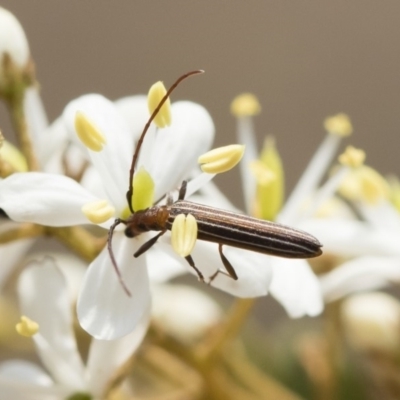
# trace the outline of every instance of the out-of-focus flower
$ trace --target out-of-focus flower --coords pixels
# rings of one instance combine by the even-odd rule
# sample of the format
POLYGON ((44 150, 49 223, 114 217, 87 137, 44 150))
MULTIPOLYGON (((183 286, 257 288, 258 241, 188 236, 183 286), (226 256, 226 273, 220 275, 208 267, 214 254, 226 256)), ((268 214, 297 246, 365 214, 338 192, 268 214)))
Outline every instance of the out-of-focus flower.
POLYGON ((186 285, 170 284, 156 284, 152 286, 152 304, 153 302, 152 315, 153 321, 157 324, 161 325, 165 332, 185 343, 191 343, 200 338, 220 321, 222 316, 222 309, 216 302, 203 292, 195 288, 186 285))
MULTIPOLYGON (((267 141, 260 159, 257 147, 252 121, 253 112, 247 112, 247 95, 244 100, 242 109, 240 95, 234 102, 233 113, 237 117, 238 141, 246 145, 246 151, 241 170, 246 209, 250 213, 254 212, 261 216, 268 216, 278 222, 308 230, 308 226, 304 223, 317 211, 321 204, 332 196, 338 183, 343 176, 344 172, 339 175, 336 182, 319 187, 323 177, 331 163, 343 136, 349 135, 352 131, 351 123, 346 115, 340 114, 329 119, 325 123, 328 134, 310 161, 306 169, 286 202, 282 205, 283 193, 283 170, 277 151, 271 144, 271 140, 267 141), (268 202, 272 204, 273 208, 269 207, 268 202)), ((269 256, 268 261, 272 267, 273 274, 270 292, 284 307, 291 317, 299 317, 306 315, 312 316, 321 313, 323 306, 322 295, 318 280, 306 260, 289 260, 269 256)), ((321 242, 325 247, 325 242, 317 235, 311 231, 321 242)), ((329 225, 325 224, 323 229, 330 230, 329 225)))
POLYGON ((134 332, 122 339, 113 341, 92 340, 86 364, 82 361, 73 332, 73 314, 65 278, 52 259, 47 258, 40 262, 33 262, 22 273, 18 282, 18 293, 21 313, 28 318, 22 318, 18 331, 32 337, 39 357, 45 369, 38 365, 26 360, 14 359, 2 362, 0 366, 0 391, 4 398, 11 399, 31 400, 36 399, 60 399, 71 398, 80 394, 82 398, 101 399, 118 370, 139 346, 147 329, 148 322, 147 315, 138 323, 134 332))
POLYGON ((400 347, 400 303, 396 298, 386 293, 372 292, 353 295, 344 300, 341 310, 344 331, 352 347, 363 352, 372 352, 376 351, 385 353, 391 355, 398 354, 400 347))
POLYGON ((347 173, 338 189, 357 212, 357 216, 351 216, 335 215, 334 209, 330 219, 331 230, 327 230, 322 219, 314 219, 307 222, 307 228, 324 242, 327 253, 339 255, 341 259, 338 265, 331 271, 324 274, 320 277, 321 286, 326 301, 333 301, 355 292, 376 289, 389 285, 394 282, 400 282, 400 249, 398 245, 400 238, 400 217, 389 197, 389 186, 385 179, 376 171, 362 163, 347 173))

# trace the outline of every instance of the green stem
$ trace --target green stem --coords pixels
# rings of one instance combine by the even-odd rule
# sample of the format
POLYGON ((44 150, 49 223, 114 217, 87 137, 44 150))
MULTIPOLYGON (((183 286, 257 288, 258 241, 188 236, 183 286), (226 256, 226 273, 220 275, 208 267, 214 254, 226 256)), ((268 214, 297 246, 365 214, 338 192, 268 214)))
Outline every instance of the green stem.
POLYGON ((29 133, 24 110, 24 102, 25 88, 14 92, 13 95, 8 98, 8 103, 10 110, 12 120, 19 145, 20 149, 22 153, 25 157, 30 171, 35 171, 39 170, 39 165, 35 156, 31 139, 29 133))

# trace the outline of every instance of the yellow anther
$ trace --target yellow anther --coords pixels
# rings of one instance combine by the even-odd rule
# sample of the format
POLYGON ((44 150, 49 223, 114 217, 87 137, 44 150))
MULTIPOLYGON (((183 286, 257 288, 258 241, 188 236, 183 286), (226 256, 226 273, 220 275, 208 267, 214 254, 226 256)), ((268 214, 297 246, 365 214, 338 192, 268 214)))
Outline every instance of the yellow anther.
POLYGON ((138 171, 135 175, 133 181, 133 193, 132 206, 134 211, 143 210, 149 207, 153 204, 154 198, 154 189, 155 187, 154 182, 151 176, 144 168, 145 167, 140 167, 138 171))
POLYGON ((260 113, 261 107, 257 97, 250 93, 245 93, 235 97, 231 104, 231 112, 234 116, 239 117, 250 116, 254 116, 260 113))
POLYGON ((261 160, 254 160, 249 164, 249 168, 256 180, 258 185, 262 186, 266 186, 268 185, 276 179, 276 176, 272 170, 265 165, 261 160))
POLYGON ((109 204, 108 200, 99 200, 85 204, 82 208, 82 212, 88 219, 90 221, 95 224, 100 224, 105 222, 111 218, 115 215, 115 208, 109 204))
MULTIPOLYGON (((164 85, 161 81, 159 81, 152 85, 148 93, 148 108, 151 115, 158 106, 163 97, 166 95, 167 91, 164 85)), ((171 125, 171 110, 170 99, 168 98, 163 105, 153 120, 157 127, 162 128, 171 125)))
POLYGON ((20 321, 20 322, 16 324, 16 330, 21 336, 30 337, 31 337, 37 333, 39 329, 39 324, 25 316, 21 316, 20 321))
POLYGON ((77 111, 75 118, 75 129, 78 136, 82 143, 91 150, 97 152, 101 151, 106 143, 106 139, 105 137, 92 121, 90 121, 81 111, 77 111))
POLYGON ((0 155, 1 159, 8 163, 14 170, 20 172, 24 172, 28 171, 28 166, 25 158, 18 148, 17 148, 6 140, 3 140, 0 149, 0 155))
POLYGON ((210 151, 202 155, 198 159, 198 163, 201 164, 201 168, 203 172, 216 174, 225 172, 231 169, 237 165, 241 159, 244 153, 245 146, 236 144, 217 148, 210 151))
POLYGON ((197 237, 198 230, 196 218, 193 215, 189 214, 187 216, 183 214, 179 214, 175 219, 172 226, 171 233, 171 243, 173 248, 176 253, 182 257, 186 257, 191 253, 194 247, 197 237))
POLYGON ((355 201, 362 201, 373 205, 384 199, 389 199, 390 193, 389 185, 383 177, 376 171, 368 166, 363 165, 358 168, 351 171, 343 181, 339 189, 340 194, 349 199, 355 201))
POLYGON ((350 119, 345 113, 340 113, 336 115, 329 117, 324 120, 324 126, 327 131, 332 134, 339 136, 348 136, 352 134, 353 128, 350 119))
POLYGON ((361 166, 364 163, 366 155, 364 151, 360 149, 358 149, 352 146, 348 146, 344 152, 339 156, 339 162, 343 165, 348 166, 352 168, 356 168, 361 166))

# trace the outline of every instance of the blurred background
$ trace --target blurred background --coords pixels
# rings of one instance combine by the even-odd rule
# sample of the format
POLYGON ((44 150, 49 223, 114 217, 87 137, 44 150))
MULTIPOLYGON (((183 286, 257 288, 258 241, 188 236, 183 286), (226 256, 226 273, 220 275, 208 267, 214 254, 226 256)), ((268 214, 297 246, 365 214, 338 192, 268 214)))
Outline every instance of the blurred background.
MULTIPOLYGON (((398 39, 400 35, 400 2, 396 0, 380 2, 368 0, 302 1, 255 0, 203 1, 172 0, 168 1, 98 0, 41 1, 21 0, 3 0, 0 5, 14 13, 25 29, 36 66, 44 103, 50 119, 54 120, 70 100, 85 93, 96 92, 113 99, 133 94, 146 93, 151 84, 162 79, 167 87, 181 74, 194 69, 203 68, 207 74, 186 81, 173 95, 173 100, 188 99, 201 103, 208 109, 216 124, 215 146, 235 143, 235 121, 229 110, 232 99, 241 92, 252 92, 259 98, 263 111, 255 120, 259 144, 268 133, 274 135, 285 166, 287 192, 291 189, 324 136, 323 121, 326 117, 343 111, 351 117, 355 132, 348 142, 367 151, 367 163, 384 174, 399 174, 400 88, 400 55, 398 39)), ((288 338, 311 324, 319 324, 318 320, 289 321, 282 309, 269 297, 259 302, 255 315, 279 339, 278 346, 284 347, 288 338)), ((217 178, 218 185, 236 206, 243 206, 238 170, 234 170, 217 178)), ((12 130, 4 104, 0 102, 0 127, 7 139, 12 130)), ((259 340, 253 342, 253 355, 259 351, 258 344, 263 342, 265 354, 270 354, 264 331, 260 331, 259 340)), ((218 291, 210 290, 213 296, 221 296, 223 301, 230 301, 218 291)))
MULTIPOLYGON (((400 3, 396 0, 378 2, 369 0, 303 1, 240 0, 220 1, 189 1, 185 0, 141 2, 129 0, 107 1, 102 0, 60 1, 2 0, 1 5, 14 13, 25 29, 36 65, 45 105, 51 121, 60 114, 67 102, 83 93, 98 92, 112 99, 131 94, 146 93, 153 81, 163 80, 168 87, 181 73, 200 68, 205 69, 206 74, 185 82, 174 95, 172 99, 188 99, 202 103, 210 112, 217 127, 216 146, 235 142, 235 122, 229 111, 230 102, 239 92, 250 91, 257 95, 263 107, 262 114, 255 120, 260 145, 266 134, 274 134, 285 165, 287 177, 287 190, 291 188, 324 135, 322 124, 324 117, 340 112, 349 113, 356 131, 350 142, 366 150, 368 163, 384 173, 399 173, 398 155, 400 80, 400 54, 398 40, 400 36, 400 3)), ((218 178, 218 184, 237 206, 243 206, 237 170, 218 178)), ((4 133, 10 132, 8 116, 0 103, 0 126, 4 133)))

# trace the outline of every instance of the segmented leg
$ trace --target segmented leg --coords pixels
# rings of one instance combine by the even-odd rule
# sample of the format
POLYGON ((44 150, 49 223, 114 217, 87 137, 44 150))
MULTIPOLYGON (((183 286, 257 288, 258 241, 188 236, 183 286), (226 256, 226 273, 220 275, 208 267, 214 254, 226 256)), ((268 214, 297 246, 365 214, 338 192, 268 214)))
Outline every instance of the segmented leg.
POLYGON ((225 275, 235 280, 239 279, 238 278, 236 273, 232 265, 223 253, 222 250, 222 245, 223 244, 219 243, 218 247, 221 259, 223 263, 226 270, 226 271, 219 269, 209 278, 208 284, 211 284, 212 282, 220 273, 225 275))
POLYGON ((185 257, 185 258, 189 264, 196 272, 200 281, 203 282, 204 282, 204 277, 203 275, 198 269, 195 265, 193 258, 189 255, 185 257))
POLYGON ((162 231, 158 234, 146 242, 134 253, 134 257, 136 258, 138 257, 152 247, 157 241, 166 231, 165 229, 164 231, 162 231))

